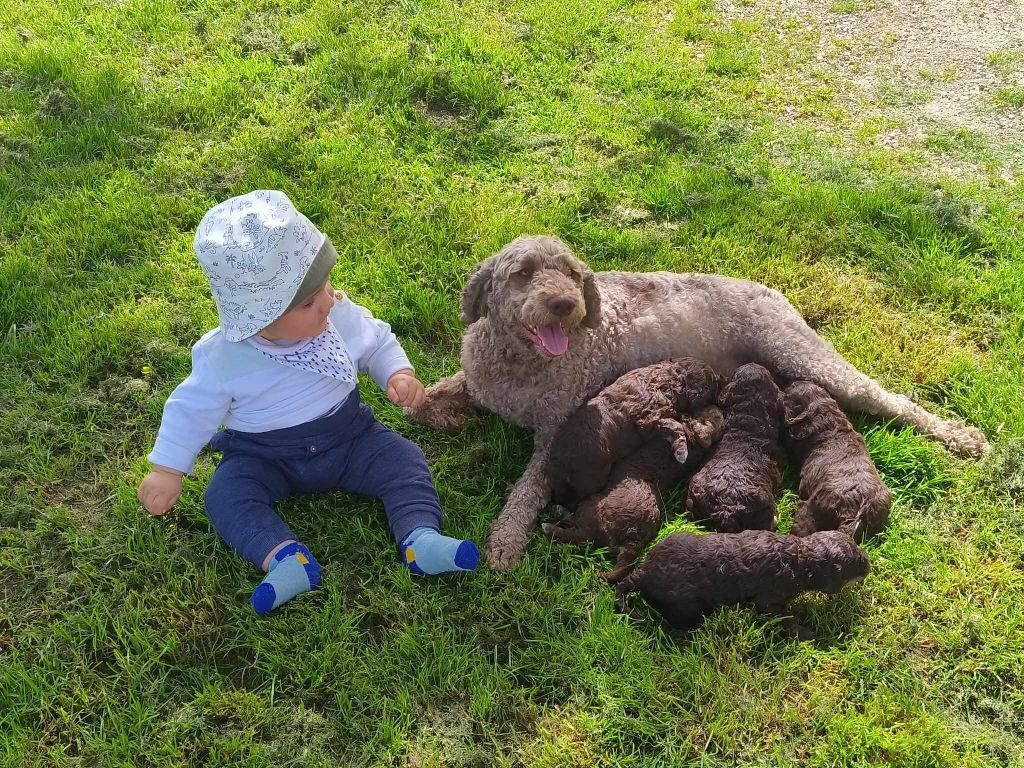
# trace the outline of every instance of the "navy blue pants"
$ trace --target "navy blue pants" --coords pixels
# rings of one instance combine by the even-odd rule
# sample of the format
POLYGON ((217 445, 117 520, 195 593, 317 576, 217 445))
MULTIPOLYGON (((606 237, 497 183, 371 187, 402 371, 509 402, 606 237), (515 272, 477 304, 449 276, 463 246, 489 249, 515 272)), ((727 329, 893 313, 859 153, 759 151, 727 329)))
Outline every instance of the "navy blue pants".
POLYGON ((334 413, 293 427, 254 434, 228 429, 218 432, 209 444, 223 455, 205 492, 206 513, 221 538, 238 554, 259 568, 275 546, 296 536, 275 511, 278 503, 294 494, 340 490, 381 498, 395 542, 401 543, 415 527, 426 526, 441 529, 441 512, 439 500, 423 452, 416 444, 379 423, 355 390, 334 413))

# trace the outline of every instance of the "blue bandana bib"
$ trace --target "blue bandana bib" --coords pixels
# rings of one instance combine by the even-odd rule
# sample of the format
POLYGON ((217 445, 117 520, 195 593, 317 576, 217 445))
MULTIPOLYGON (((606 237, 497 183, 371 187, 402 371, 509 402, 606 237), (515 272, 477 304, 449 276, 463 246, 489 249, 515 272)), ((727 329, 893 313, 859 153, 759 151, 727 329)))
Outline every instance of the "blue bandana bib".
POLYGON ((292 349, 273 351, 274 347, 261 344, 254 341, 253 346, 266 356, 277 362, 302 370, 308 371, 331 377, 345 383, 355 382, 355 369, 346 345, 329 318, 327 329, 320 335, 312 338, 292 349))

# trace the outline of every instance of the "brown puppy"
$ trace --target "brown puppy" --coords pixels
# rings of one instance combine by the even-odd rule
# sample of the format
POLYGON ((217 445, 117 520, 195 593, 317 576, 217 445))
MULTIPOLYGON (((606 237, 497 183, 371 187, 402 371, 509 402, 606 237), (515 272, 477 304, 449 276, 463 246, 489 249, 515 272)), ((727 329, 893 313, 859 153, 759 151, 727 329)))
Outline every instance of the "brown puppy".
POLYGON ((791 531, 792 535, 803 536, 822 530, 840 530, 860 541, 863 537, 881 531, 888 519, 891 503, 891 496, 868 453, 864 439, 854 428, 833 398, 821 387, 809 381, 794 381, 784 391, 785 417, 784 440, 792 458, 800 467, 800 498, 791 531))
POLYGON ((782 459, 780 432, 784 412, 781 394, 768 371, 760 365, 751 363, 740 367, 722 391, 719 402, 725 416, 725 428, 722 438, 705 465, 691 480, 686 503, 687 510, 695 521, 706 523, 721 533, 734 533, 749 529, 775 530, 775 500, 781 481, 780 463, 782 459))
MULTIPOLYGON (((865 577, 870 567, 867 555, 848 535, 837 531, 819 532, 806 537, 784 536, 759 530, 732 534, 713 534, 697 535, 680 532, 669 535, 652 549, 641 566, 617 585, 616 608, 625 613, 627 595, 638 590, 648 603, 679 629, 695 628, 706 615, 721 607, 749 603, 769 615, 784 615, 787 603, 801 592, 812 590, 831 594, 838 593, 847 582, 865 577)), ((791 618, 784 619, 782 626, 787 633, 800 639, 810 639, 814 635, 791 618)))
POLYGON ((619 378, 578 409, 562 425, 551 442, 549 468, 553 502, 564 503, 593 495, 606 486, 611 468, 620 459, 638 450, 642 444, 656 438, 667 441, 672 447, 677 461, 682 464, 687 460, 689 438, 687 430, 680 421, 680 414, 692 413, 715 402, 719 390, 720 378, 708 364, 691 358, 677 358, 630 371, 619 378))
POLYGON ((723 416, 718 408, 708 405, 691 417, 683 417, 682 422, 688 433, 688 457, 685 464, 679 464, 666 440, 657 439, 645 444, 640 450, 618 461, 612 469, 607 488, 581 502, 571 520, 560 526, 544 523, 542 529, 552 540, 577 545, 591 544, 616 550, 615 569, 600 575, 608 582, 615 583, 628 574, 635 559, 655 537, 662 521, 662 496, 689 473, 719 438, 723 428, 723 416))

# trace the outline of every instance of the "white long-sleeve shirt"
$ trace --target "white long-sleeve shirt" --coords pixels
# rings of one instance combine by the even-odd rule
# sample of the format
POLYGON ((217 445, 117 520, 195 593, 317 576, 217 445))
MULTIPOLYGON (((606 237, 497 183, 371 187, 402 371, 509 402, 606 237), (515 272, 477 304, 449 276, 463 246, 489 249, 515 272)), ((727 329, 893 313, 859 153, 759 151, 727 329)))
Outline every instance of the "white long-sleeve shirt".
MULTIPOLYGON (((290 427, 313 420, 336 409, 356 387, 356 383, 346 383, 325 375, 299 369, 277 362, 256 348, 257 341, 227 342, 219 327, 205 334, 192 348, 192 372, 172 393, 165 405, 156 443, 148 458, 153 463, 191 474, 197 456, 220 426, 247 432, 263 432, 290 427)), ((382 389, 386 389, 388 379, 399 370, 413 367, 387 323, 374 318, 367 309, 343 297, 337 301, 330 313, 330 319, 341 336, 358 370, 369 375, 382 389)))

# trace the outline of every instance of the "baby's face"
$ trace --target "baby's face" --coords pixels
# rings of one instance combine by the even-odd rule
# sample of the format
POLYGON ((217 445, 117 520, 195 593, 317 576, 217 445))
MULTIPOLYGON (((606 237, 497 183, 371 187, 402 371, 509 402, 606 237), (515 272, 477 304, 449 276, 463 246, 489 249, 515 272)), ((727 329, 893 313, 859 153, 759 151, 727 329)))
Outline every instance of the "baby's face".
POLYGON ((259 334, 264 338, 272 341, 281 339, 298 340, 317 336, 325 331, 327 327, 328 316, 336 301, 334 288, 328 279, 317 292, 262 330, 259 334))

